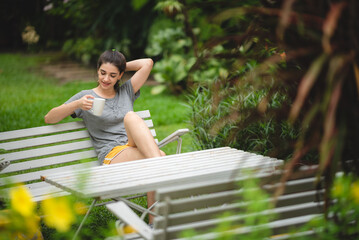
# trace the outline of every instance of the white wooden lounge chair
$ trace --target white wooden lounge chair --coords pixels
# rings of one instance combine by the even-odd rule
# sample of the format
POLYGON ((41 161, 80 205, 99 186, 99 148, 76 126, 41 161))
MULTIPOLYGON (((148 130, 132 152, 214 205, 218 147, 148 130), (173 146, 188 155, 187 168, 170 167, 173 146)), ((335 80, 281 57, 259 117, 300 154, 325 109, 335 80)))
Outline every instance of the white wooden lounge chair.
MULTIPOLYGON (((157 190, 157 196, 158 203, 155 208, 156 215, 153 228, 150 227, 141 219, 123 202, 111 203, 105 206, 112 212, 124 223, 135 229, 136 233, 129 234, 122 236, 115 236, 107 238, 107 240, 124 239, 144 239, 153 240, 176 239, 188 239, 179 237, 182 231, 189 230, 195 230, 198 234, 194 237, 189 239, 218 239, 223 233, 237 235, 240 240, 240 235, 247 234, 261 226, 249 226, 243 227, 243 218, 247 217, 242 213, 248 202, 241 201, 241 190, 235 182, 244 180, 237 178, 236 180, 217 182, 210 181, 203 183, 179 186, 157 190), (232 227, 224 232, 215 232, 211 230, 219 224, 229 220, 232 227), (234 215, 222 218, 217 217, 227 211, 231 211, 234 215)), ((286 239, 290 236, 289 232, 291 228, 300 226, 304 224, 314 217, 323 212, 323 203, 321 197, 323 193, 323 189, 316 189, 314 182, 316 179, 313 174, 313 169, 302 169, 300 178, 296 179, 294 178, 285 183, 286 188, 284 194, 280 196, 274 209, 266 211, 258 212, 258 215, 266 215, 274 213, 278 215, 278 218, 264 225, 273 230, 273 235, 270 239, 286 239)), ((262 188, 269 192, 273 192, 279 184, 279 179, 281 175, 281 170, 273 174, 266 173, 255 176, 261 180, 262 188)), ((314 233, 311 231, 296 233, 298 235, 309 235, 314 233)), ((267 201, 272 201, 270 197, 267 201)))
MULTIPOLYGON (((99 164, 97 157, 88 133, 82 121, 64 123, 44 126, 4 132, 0 132, 0 160, 11 163, 0 171, 0 184, 3 188, 0 194, 2 198, 7 198, 7 192, 13 184, 24 183, 31 193, 35 201, 40 201, 47 197, 63 196, 69 193, 40 180, 41 175, 45 176, 53 172, 66 171, 74 169, 78 169, 99 164)), ((181 150, 181 136, 189 131, 188 129, 180 129, 159 142, 156 140, 160 148, 171 142, 178 141, 177 150, 178 154, 181 150)), ((153 127, 150 112, 147 110, 136 112, 146 123, 151 130, 153 136, 156 137, 156 133, 153 127)))

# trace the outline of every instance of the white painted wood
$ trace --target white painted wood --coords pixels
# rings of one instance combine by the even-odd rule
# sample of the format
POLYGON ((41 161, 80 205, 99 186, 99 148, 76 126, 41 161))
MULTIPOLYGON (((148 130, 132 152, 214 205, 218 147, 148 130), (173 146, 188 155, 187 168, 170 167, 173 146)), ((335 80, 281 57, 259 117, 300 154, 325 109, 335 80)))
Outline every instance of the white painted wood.
MULTIPOLYGON (((25 187, 29 190, 30 194, 35 202, 41 201, 47 197, 54 196, 60 196, 69 195, 70 193, 49 184, 45 182, 36 182, 38 183, 33 183, 25 185, 25 187)), ((12 188, 7 188, 3 189, 0 193, 2 197, 6 198, 10 197, 9 196, 8 192, 12 189, 17 187, 10 187, 12 188)))
POLYGON ((121 219, 127 224, 130 224, 138 233, 140 235, 146 239, 153 239, 151 228, 139 218, 137 214, 136 214, 124 203, 120 201, 115 204, 111 203, 106 205, 106 207, 116 215, 119 217, 118 213, 121 213, 121 216, 125 216, 121 219))
MULTIPOLYGON (((92 146, 88 132, 82 120, 76 122, 64 123, 24 129, 9 131, 0 133, 0 148, 8 152, 0 154, 0 158, 11 161, 10 165, 0 172, 0 185, 8 184, 9 182, 16 183, 40 180, 40 175, 46 176, 58 172, 74 171, 76 169, 82 169, 88 164, 92 166, 98 165, 97 156, 92 146), (82 160, 91 161, 92 157, 94 159, 91 163, 68 165, 70 163, 82 160), (56 168, 44 169, 52 166, 56 168), (4 174, 12 174, 10 177, 4 174)), ((49 193, 59 196, 70 194, 68 192, 49 184, 46 182, 37 182, 26 185, 37 202, 47 197, 46 194, 49 193)), ((152 135, 156 138, 156 132, 154 126, 149 110, 136 112, 145 122, 150 129, 152 135)), ((158 139, 154 140, 158 143, 158 139)))
MULTIPOLYGON (((0 141, 7 140, 9 140, 19 138, 29 137, 41 135, 67 131, 80 129, 85 128, 83 121, 77 121, 75 122, 64 123, 37 127, 24 129, 8 131, 4 132, 0 132, 0 141)), ((141 111, 135 112, 143 119, 151 117, 149 110, 143 110, 145 111, 141 111)))
MULTIPOLYGON (((133 176, 134 174, 128 173, 124 173, 115 180, 111 179, 116 176, 116 172, 115 174, 108 173, 106 176, 106 171, 98 174, 94 173, 89 183, 89 186, 91 186, 92 191, 97 191, 96 187, 101 188, 101 185, 96 184, 96 180, 101 179, 104 181, 108 181, 110 185, 108 185, 100 190, 98 191, 111 191, 111 188, 116 188, 115 184, 121 184, 124 188, 128 183, 129 187, 134 187, 132 182, 135 180, 140 181, 144 184, 152 184, 159 180, 164 182, 174 180, 172 181, 176 181, 182 179, 188 178, 188 181, 191 181, 191 178, 201 175, 208 175, 212 173, 214 174, 222 172, 233 172, 233 170, 238 169, 236 164, 227 165, 223 165, 217 166, 213 165, 207 166, 203 169, 193 168, 185 168, 185 166, 182 168, 173 168, 165 170, 161 169, 157 170, 154 168, 146 169, 145 174, 149 174, 146 176, 133 176), (158 179, 155 181, 151 180, 151 177, 158 179)), ((68 181, 70 179, 66 179, 66 184, 74 184, 68 181)), ((248 168, 245 164, 242 168, 248 168)), ((136 168, 133 170, 139 170, 142 168, 136 168)), ((125 168, 123 170, 127 171, 125 168)), ((263 165, 260 166, 263 167, 263 165)))
MULTIPOLYGON (((98 166, 98 161, 93 161, 93 162, 77 164, 66 166, 55 168, 48 169, 40 171, 25 173, 2 178, 0 178, 0 186, 3 185, 7 184, 9 182, 25 182, 34 180, 38 180, 42 179, 39 177, 43 176, 46 176, 50 174, 57 173, 62 171, 66 172, 67 171, 72 171, 77 169, 81 169, 86 170, 90 168, 88 167, 98 166)), ((82 175, 78 175, 74 178, 77 178, 82 175)))
POLYGON ((32 160, 23 162, 15 163, 10 164, 8 168, 5 169, 1 172, 2 174, 16 172, 24 170, 28 170, 32 169, 45 167, 54 165, 59 164, 68 163, 76 161, 85 159, 96 158, 96 161, 98 161, 96 152, 92 149, 93 150, 84 151, 73 153, 60 155, 51 157, 32 160))
MULTIPOLYGON (((164 159, 150 159, 153 161, 145 161, 138 166, 131 166, 125 174, 129 174, 125 177, 130 177, 132 173, 137 171, 143 167, 140 165, 151 163, 151 166, 147 166, 145 170, 149 172, 147 173, 153 172, 153 175, 158 176, 157 174, 165 176, 175 174, 178 168, 184 171, 195 171, 208 170, 205 168, 221 168, 221 167, 233 169, 237 167, 246 167, 257 163, 248 161, 247 162, 243 161, 241 166, 239 166, 238 159, 233 159, 229 158, 225 161, 221 160, 221 155, 214 156, 209 160, 206 155, 199 157, 195 158, 190 155, 185 156, 185 155, 181 157, 181 162, 177 164, 177 158, 173 158, 173 156, 169 156, 164 159), (164 163, 165 163, 164 167, 159 167, 164 163), (162 170, 170 171, 172 172, 165 172, 162 170)), ((110 171, 113 169, 106 171, 106 172, 110 173, 110 171)), ((225 153, 223 157, 227 157, 225 153)), ((113 170, 116 171, 116 169, 113 170)))
MULTIPOLYGON (((152 232, 155 239, 159 239, 165 235, 164 239, 179 239, 178 234, 185 230, 195 229, 197 231, 201 231, 209 229, 213 229, 222 222, 226 221, 230 222, 233 226, 230 231, 225 232, 237 235, 240 240, 240 235, 249 233, 254 230, 264 226, 271 228, 275 234, 280 234, 287 233, 290 228, 296 227, 302 225, 314 217, 323 213, 323 201, 317 202, 316 196, 318 193, 313 184, 309 191, 294 193, 292 192, 286 193, 278 198, 278 203, 274 209, 267 210, 253 214, 258 216, 263 215, 275 214, 279 217, 268 224, 260 226, 250 226, 242 227, 244 218, 249 216, 243 214, 249 203, 238 200, 242 190, 233 187, 238 179, 234 179, 225 181, 221 179, 217 183, 211 180, 207 182, 183 185, 177 185, 157 190, 157 196, 161 196, 161 200, 157 198, 160 202, 156 206, 156 213, 160 215, 155 217, 154 228, 152 232), (219 218, 219 214, 229 211, 236 213, 230 216, 219 218), (173 200, 171 197, 176 191, 176 189, 180 190, 173 200), (188 192, 193 193, 190 197, 188 192), (224 183, 231 183, 229 186, 224 183)), ((114 212, 120 219, 130 225, 134 223, 133 219, 128 217, 129 214, 118 207, 114 207, 120 203, 113 203, 110 211, 114 212)), ((289 181, 288 185, 296 186, 300 189, 308 189, 308 180, 298 179, 289 181)), ((194 239, 218 239, 221 233, 217 232, 211 232, 203 234, 198 234, 194 239)), ((271 202, 273 198, 269 198, 264 201, 271 202)), ((314 182, 315 178, 309 178, 314 182)))
POLYGON ((150 129, 150 131, 153 137, 156 137, 156 131, 154 129, 150 129))
POLYGON ((220 178, 218 177, 230 178, 238 169, 249 169, 272 168, 274 159, 267 159, 254 154, 251 154, 228 148, 221 148, 223 149, 208 150, 169 156, 158 158, 139 160, 135 162, 127 162, 122 164, 106 166, 100 166, 92 169, 90 177, 84 189, 76 189, 76 181, 73 177, 74 173, 69 172, 56 174, 51 175, 46 181, 62 185, 77 191, 81 191, 90 197, 97 197, 108 198, 139 192, 145 192, 154 190, 160 187, 169 186, 175 183, 180 184, 193 182, 196 179, 206 180, 211 177, 220 178), (141 172, 140 176, 137 172, 141 172))
POLYGON ((179 129, 177 130, 173 133, 168 136, 164 139, 159 142, 158 145, 160 148, 168 144, 169 143, 170 143, 177 140, 178 138, 179 137, 180 137, 185 134, 189 132, 189 129, 179 129))
POLYGON ((149 118, 151 117, 150 112, 149 110, 145 110, 141 111, 136 111, 135 113, 143 119, 149 118))
POLYGON ((153 121, 151 120, 144 120, 144 121, 146 124, 148 128, 150 128, 154 127, 153 121))
POLYGON ((0 143, 0 149, 11 150, 20 149, 38 146, 50 144, 63 142, 68 141, 81 139, 90 137, 88 132, 87 130, 83 130, 81 131, 71 132, 62 134, 58 134, 49 136, 34 138, 16 141, 15 141, 0 143))
MULTIPOLYGON (((242 235, 248 233, 249 233, 255 229, 259 229, 259 227, 267 227, 276 231, 277 230, 283 228, 289 228, 289 227, 302 225, 308 222, 312 219, 320 215, 318 214, 312 214, 310 215, 304 216, 292 219, 288 219, 284 220, 274 221, 264 225, 259 226, 251 227, 236 228, 225 232, 225 233, 235 235, 242 235)), ((221 235, 222 237, 223 232, 209 232, 211 233, 201 234, 197 235, 190 238, 175 238, 178 240, 204 240, 202 239, 210 240, 214 240, 220 238, 221 235)), ((281 238, 273 237, 273 239, 293 239, 289 237, 290 233, 286 233, 286 235, 281 238)), ((312 234, 312 232, 308 233, 307 231, 306 234, 312 234)), ((299 234, 293 234, 299 236, 301 235, 299 234)))
POLYGON ((29 158, 38 157, 54 154, 62 153, 72 151, 83 149, 92 148, 93 146, 91 140, 87 140, 83 141, 69 143, 40 148, 21 151, 22 152, 16 152, 8 153, 0 155, 0 159, 3 158, 6 160, 11 161, 29 158))
POLYGON ((72 122, 53 125, 50 125, 38 127, 29 128, 25 129, 15 130, 4 132, 0 132, 0 141, 20 138, 37 136, 41 135, 67 131, 80 129, 85 128, 84 124, 81 120, 76 122, 72 122))
MULTIPOLYGON (((84 131, 68 132, 70 133, 58 134, 49 136, 27 139, 23 140, 15 141, 0 143, 0 149, 8 150, 8 151, 17 149, 21 149, 26 148, 38 146, 50 144, 63 142, 68 141, 81 139, 85 138, 89 138, 90 136, 87 130, 82 130, 84 131)), ((150 128, 154 126, 152 120, 145 120, 146 125, 150 128)), ((157 136, 154 130, 151 131, 151 132, 153 136, 157 136)))

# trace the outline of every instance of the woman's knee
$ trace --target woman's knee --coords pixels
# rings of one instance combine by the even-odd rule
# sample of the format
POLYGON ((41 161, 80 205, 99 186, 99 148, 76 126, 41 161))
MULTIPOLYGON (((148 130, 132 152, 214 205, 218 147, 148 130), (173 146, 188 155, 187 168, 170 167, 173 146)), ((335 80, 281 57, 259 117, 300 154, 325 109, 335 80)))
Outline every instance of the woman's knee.
POLYGON ((160 151, 161 156, 166 156, 166 153, 161 150, 160 151))
POLYGON ((124 118, 124 122, 125 124, 128 123, 142 120, 135 112, 131 111, 130 111, 127 113, 126 114, 124 118))

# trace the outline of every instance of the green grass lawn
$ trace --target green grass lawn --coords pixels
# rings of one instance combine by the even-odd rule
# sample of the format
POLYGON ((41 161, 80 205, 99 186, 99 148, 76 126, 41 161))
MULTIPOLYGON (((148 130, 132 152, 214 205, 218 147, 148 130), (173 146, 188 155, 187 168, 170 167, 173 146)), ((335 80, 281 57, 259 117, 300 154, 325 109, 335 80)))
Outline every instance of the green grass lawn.
MULTIPOLYGON (((76 93, 84 89, 90 89, 96 86, 96 82, 87 82, 75 81, 61 85, 57 79, 47 77, 39 71, 39 66, 51 60, 51 55, 32 55, 16 53, 17 54, 0 54, 0 132, 45 125, 43 117, 50 109, 63 103, 76 93)), ((135 111, 149 109, 154 123, 158 139, 161 140, 174 131, 180 128, 188 128, 187 120, 189 116, 189 108, 185 106, 186 101, 184 96, 174 96, 167 93, 156 95, 151 95, 151 86, 144 86, 141 90, 141 97, 135 103, 135 111)), ((114 221, 115 217, 107 211, 105 207, 97 207, 90 215, 90 219, 84 227, 84 232, 85 236, 91 236, 91 239, 100 239, 104 236, 99 229, 107 229, 109 223, 114 221)), ((191 136, 188 134, 183 137, 183 143, 182 152, 194 151, 191 136)), ((54 231, 46 227, 42 229, 45 239, 53 239, 56 235, 54 231)), ((175 142, 170 144, 162 149, 168 154, 172 154, 176 152, 177 143, 175 142)), ((136 200, 142 205, 146 205, 146 198, 136 200)), ((70 117, 68 117, 61 122, 75 121, 70 117)))

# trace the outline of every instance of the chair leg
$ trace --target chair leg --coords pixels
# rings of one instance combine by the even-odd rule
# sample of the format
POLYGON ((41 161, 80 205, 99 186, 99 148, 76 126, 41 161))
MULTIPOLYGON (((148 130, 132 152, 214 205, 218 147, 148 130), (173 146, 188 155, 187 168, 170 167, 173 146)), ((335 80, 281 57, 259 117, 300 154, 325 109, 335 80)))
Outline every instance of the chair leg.
POLYGON ((97 201, 97 199, 94 199, 90 206, 90 207, 87 212, 82 221, 80 225, 72 239, 73 240, 75 240, 77 237, 83 225, 92 209, 97 201))
POLYGON ((157 200, 156 202, 151 205, 153 206, 151 206, 146 210, 143 212, 140 218, 143 220, 147 214, 152 213, 151 210, 158 202, 157 200))
POLYGON ((178 141, 177 148, 176 154, 177 154, 181 153, 182 139, 183 138, 179 137, 178 136, 177 143, 178 141))
POLYGON ((154 212, 149 210, 156 204, 154 203, 150 208, 150 209, 148 209, 134 203, 123 198, 114 198, 118 201, 121 201, 128 205, 130 207, 136 210, 141 212, 142 213, 150 213, 152 215, 157 216, 159 215, 154 212))

